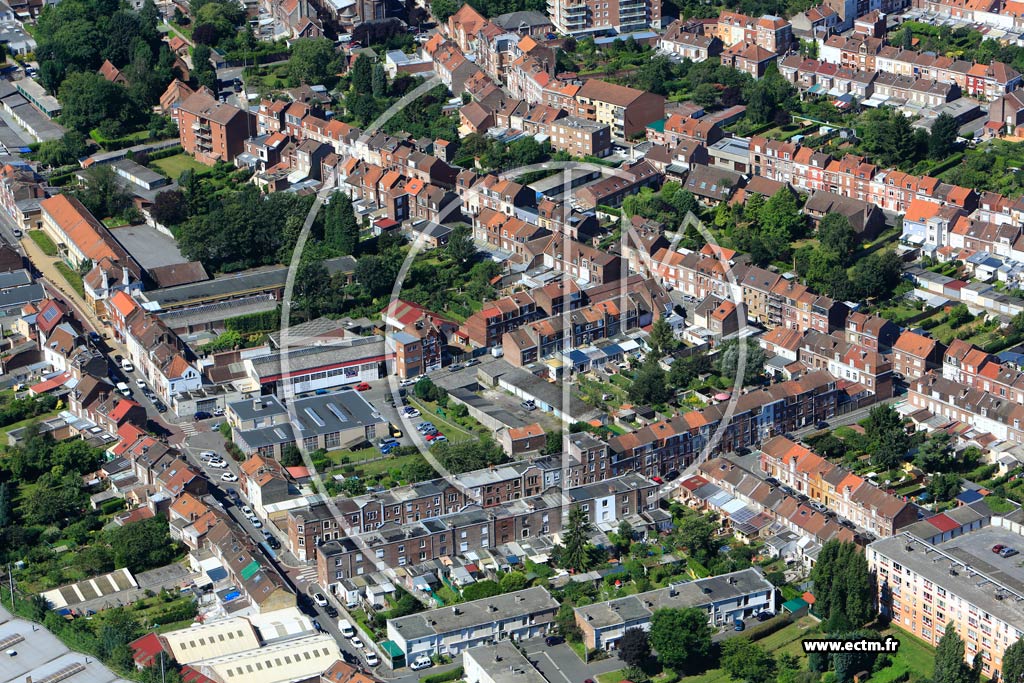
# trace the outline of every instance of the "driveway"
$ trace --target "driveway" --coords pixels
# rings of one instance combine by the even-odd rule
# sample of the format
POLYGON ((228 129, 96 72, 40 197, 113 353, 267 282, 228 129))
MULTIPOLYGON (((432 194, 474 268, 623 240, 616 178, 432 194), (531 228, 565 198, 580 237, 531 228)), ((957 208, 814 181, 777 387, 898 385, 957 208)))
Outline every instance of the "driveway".
POLYGON ((540 671, 550 683, 581 683, 587 679, 595 679, 600 674, 621 669, 627 666, 612 653, 608 658, 585 664, 566 643, 550 647, 546 646, 543 637, 524 640, 522 644, 528 658, 540 671))

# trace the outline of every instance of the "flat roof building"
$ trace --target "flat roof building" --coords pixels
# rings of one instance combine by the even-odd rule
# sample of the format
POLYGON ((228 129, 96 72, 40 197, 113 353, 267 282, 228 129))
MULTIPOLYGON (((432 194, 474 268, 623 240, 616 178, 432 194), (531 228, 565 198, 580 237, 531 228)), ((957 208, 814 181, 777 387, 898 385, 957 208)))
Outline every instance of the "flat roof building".
POLYGON ((514 644, 508 641, 500 641, 493 644, 474 647, 463 652, 464 680, 468 683, 547 683, 547 680, 519 650, 514 644))
POLYGON ((584 642, 588 649, 612 649, 628 628, 638 628, 649 630, 651 617, 656 610, 664 608, 699 608, 707 611, 710 623, 715 626, 751 617, 762 611, 773 609, 775 604, 775 588, 758 569, 749 568, 740 571, 679 584, 613 600, 574 608, 576 622, 583 634, 584 642))
POLYGON ((998 545, 1024 550, 1024 536, 1019 533, 1022 513, 1018 510, 1009 516, 1017 520, 993 516, 990 524, 959 534, 958 529, 944 530, 932 524, 932 543, 906 531, 871 543, 866 552, 870 569, 875 572, 879 585, 880 611, 897 624, 933 646, 938 644, 948 623, 952 622, 965 644, 965 659, 969 664, 980 651, 986 678, 1002 672, 1002 659, 1006 648, 1024 635, 1024 568, 1017 557, 1003 557, 991 549, 998 545))
POLYGON ((387 635, 405 654, 407 662, 422 654, 430 656, 437 654, 456 655, 469 648, 502 638, 520 640, 546 634, 560 605, 543 586, 532 588, 393 619, 387 620, 387 635))

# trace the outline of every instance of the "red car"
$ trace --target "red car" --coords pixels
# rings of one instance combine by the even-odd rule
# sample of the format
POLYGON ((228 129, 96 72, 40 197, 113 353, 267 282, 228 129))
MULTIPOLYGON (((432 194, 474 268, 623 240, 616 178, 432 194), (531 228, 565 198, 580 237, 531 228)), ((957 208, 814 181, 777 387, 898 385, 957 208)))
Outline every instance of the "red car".
POLYGON ((429 433, 424 437, 428 441, 432 441, 439 437, 440 436, 444 436, 439 432, 435 432, 433 433, 429 433))
POLYGON ((362 392, 371 389, 371 385, 366 382, 361 382, 355 386, 355 389, 362 392))
POLYGON ((659 484, 663 484, 664 483, 662 478, 658 476, 655 476, 651 478, 655 483, 659 484))
POLYGON ((1005 546, 1001 544, 997 544, 992 547, 992 552, 997 554, 1001 552, 1004 548, 1005 546))

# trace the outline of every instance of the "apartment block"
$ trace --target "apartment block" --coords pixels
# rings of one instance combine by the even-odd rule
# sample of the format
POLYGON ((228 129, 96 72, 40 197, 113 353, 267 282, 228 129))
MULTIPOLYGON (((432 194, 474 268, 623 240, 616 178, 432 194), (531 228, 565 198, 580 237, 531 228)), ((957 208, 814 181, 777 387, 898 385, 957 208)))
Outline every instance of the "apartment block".
POLYGON ((748 618, 766 610, 774 610, 776 600, 774 587, 757 568, 749 568, 741 571, 679 584, 617 599, 574 608, 576 624, 582 632, 584 643, 588 649, 612 650, 628 628, 640 628, 648 632, 652 615, 659 609, 673 609, 696 608, 707 612, 709 624, 717 627, 748 618))
POLYGON ((1017 558, 1004 558, 990 550, 997 545, 1018 548, 1024 547, 1024 537, 1020 533, 1020 510, 1011 514, 1012 519, 992 517, 991 524, 945 540, 926 541, 909 532, 871 543, 866 550, 869 567, 877 577, 881 599, 880 611, 901 627, 932 646, 937 645, 950 622, 965 644, 965 660, 969 665, 980 653, 983 676, 992 677, 1002 672, 1004 651, 1024 635, 1024 573, 1017 558))
POLYGON ((246 139, 252 136, 256 129, 256 118, 248 112, 232 105, 218 101, 205 92, 200 91, 191 95, 178 106, 179 136, 183 150, 201 163, 212 166, 220 161, 229 162, 244 151, 246 139))
POLYGON ((548 125, 549 140, 553 148, 558 151, 564 151, 576 157, 583 157, 588 156, 603 157, 611 154, 611 141, 610 128, 608 124, 572 116, 558 119, 548 125))
POLYGON ((577 114, 585 118, 609 125, 613 137, 619 139, 630 138, 644 133, 646 126, 650 123, 664 118, 665 98, 652 93, 610 83, 597 79, 588 79, 576 94, 577 114))
POLYGON ((548 0, 547 9, 548 15, 552 23, 559 32, 574 35, 582 35, 611 30, 621 33, 649 29, 660 30, 662 21, 661 4, 658 0, 614 0, 610 2, 599 2, 595 0, 548 0))

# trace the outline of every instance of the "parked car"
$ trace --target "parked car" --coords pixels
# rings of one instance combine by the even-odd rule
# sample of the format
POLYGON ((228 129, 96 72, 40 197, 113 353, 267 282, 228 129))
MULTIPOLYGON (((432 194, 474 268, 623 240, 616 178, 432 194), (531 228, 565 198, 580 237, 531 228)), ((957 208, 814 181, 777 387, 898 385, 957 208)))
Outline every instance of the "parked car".
POLYGON ((829 428, 829 423, 826 421, 822 421, 815 422, 815 428, 818 429, 825 429, 829 428))
POLYGON ((136 379, 135 383, 138 388, 144 390, 144 393, 149 390, 144 380, 140 379, 136 379))
POLYGON ((998 554, 1003 550, 1005 546, 1001 544, 995 544, 991 549, 992 553, 998 554))
POLYGON ((389 429, 392 439, 396 440, 402 438, 403 434, 402 430, 393 424, 389 423, 389 429))
POLYGON ((524 409, 528 411, 535 410, 537 406, 533 400, 528 400, 530 401, 525 401, 521 402, 520 406, 524 409))
POLYGON ((218 454, 213 451, 203 451, 199 453, 200 460, 206 461, 219 458, 218 454))
POLYGON ((255 518, 255 514, 253 510, 248 506, 243 506, 242 511, 243 515, 250 519, 255 518))
POLYGON ((416 429, 421 433, 425 433, 427 431, 434 429, 434 425, 429 422, 422 422, 417 425, 416 429))
POLYGON ((1007 558, 1012 557, 1019 554, 1017 550, 1011 547, 1006 547, 999 553, 1001 557, 1007 558))
POLYGON ((196 411, 194 414, 194 421, 197 421, 209 419, 213 417, 213 415, 206 411, 196 411))
POLYGON ((321 607, 325 607, 329 604, 326 598, 323 594, 318 592, 312 596, 314 601, 317 605, 321 607))
POLYGON ((774 612, 767 610, 765 610, 758 613, 757 616, 758 621, 765 621, 770 619, 775 616, 774 612))
POLYGON ((403 410, 403 414, 410 418, 415 418, 421 415, 420 411, 415 408, 411 406, 406 406, 403 410))
POLYGON ((429 668, 433 666, 433 662, 429 658, 424 655, 420 655, 410 664, 410 668, 414 671, 418 671, 424 669, 429 668))
POLYGON ((545 643, 548 647, 553 646, 563 643, 564 639, 558 636, 550 635, 545 638, 545 643))
POLYGON ((476 359, 471 359, 465 363, 465 367, 471 367, 480 364, 480 360, 476 359))
POLYGON ((389 442, 378 447, 382 455, 388 455, 393 451, 398 448, 398 444, 395 442, 389 442))
POLYGON ((230 472, 226 472, 221 475, 220 480, 224 482, 232 483, 238 481, 238 476, 230 472))
POLYGON ((443 437, 444 435, 439 432, 427 433, 425 437, 427 441, 433 441, 443 437))
POLYGON ((406 387, 414 385, 418 380, 418 376, 413 378, 408 378, 402 379, 399 383, 400 387, 406 387))
MULTIPOLYGON (((325 609, 325 613, 332 618, 338 618, 338 612, 336 608, 329 604, 325 609)), ((280 547, 280 543, 273 539, 273 541, 268 540, 272 547, 272 548, 277 549, 280 547)))
POLYGON ((365 659, 368 666, 373 667, 380 665, 380 660, 378 656, 372 651, 367 650, 365 654, 365 659))
POLYGON ((222 459, 213 459, 208 462, 208 466, 217 469, 226 469, 228 465, 226 461, 222 459))
POLYGON ((431 445, 435 445, 439 443, 447 441, 447 437, 445 435, 438 433, 434 437, 431 441, 431 445))
POLYGON ((659 484, 663 484, 664 480, 659 476, 655 476, 651 478, 655 483, 659 484))
POLYGON ((449 372, 455 372, 460 370, 463 369, 464 365, 460 363, 456 363, 449 366, 449 372))
POLYGON ((734 621, 734 631, 745 631, 745 623, 741 620, 738 619, 734 621))
POLYGON ((155 401, 154 406, 159 413, 166 413, 167 409, 166 405, 159 401, 155 401))
POLYGON ((354 648, 362 650, 365 646, 359 637, 352 637, 350 642, 354 648))
POLYGON ((680 476, 680 472, 676 470, 672 470, 665 475, 665 480, 670 482, 675 480, 680 476))

